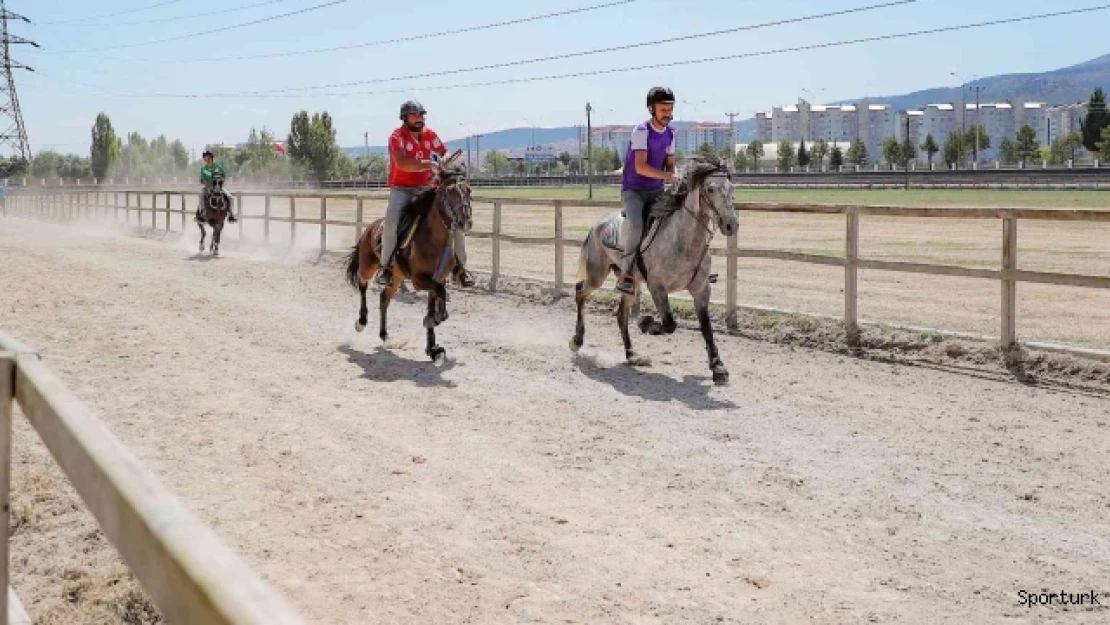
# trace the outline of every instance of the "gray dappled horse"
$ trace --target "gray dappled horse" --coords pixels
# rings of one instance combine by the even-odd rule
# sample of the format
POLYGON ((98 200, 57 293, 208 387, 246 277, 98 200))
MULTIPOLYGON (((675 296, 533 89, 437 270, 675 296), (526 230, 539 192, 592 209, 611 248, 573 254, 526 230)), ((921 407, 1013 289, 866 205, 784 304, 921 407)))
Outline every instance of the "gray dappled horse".
MULTIPOLYGON (((717 157, 696 155, 690 158, 682 173, 684 193, 667 190, 648 210, 655 222, 645 224, 645 234, 634 270, 637 283, 637 295, 623 295, 618 310, 618 321, 624 343, 627 362, 631 365, 649 365, 650 359, 637 357, 633 350, 628 327, 631 308, 638 299, 639 285, 644 282, 661 316, 660 322, 649 316, 642 317, 638 325, 643 332, 656 335, 673 333, 677 326, 669 302, 669 293, 686 290, 692 295, 715 384, 727 384, 729 375, 715 345, 709 311, 711 291, 711 264, 710 245, 717 226, 727 236, 738 231, 738 218, 733 205, 733 187, 727 167, 717 157)), ((610 213, 591 229, 581 250, 576 296, 577 314, 576 332, 570 343, 570 349, 576 353, 583 345, 585 331, 583 308, 591 293, 602 286, 610 272, 618 274, 623 251, 619 247, 623 218, 620 213, 610 213)))

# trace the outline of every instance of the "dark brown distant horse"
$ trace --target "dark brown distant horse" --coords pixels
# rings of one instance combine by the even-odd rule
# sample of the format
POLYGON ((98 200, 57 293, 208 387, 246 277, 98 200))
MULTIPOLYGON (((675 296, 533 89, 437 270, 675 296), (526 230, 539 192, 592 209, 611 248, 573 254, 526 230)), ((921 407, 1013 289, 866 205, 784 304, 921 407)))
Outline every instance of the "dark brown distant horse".
POLYGON ((213 177, 213 184, 207 195, 207 205, 199 208, 197 217, 197 223, 201 233, 198 253, 203 254, 205 247, 206 232, 204 225, 206 224, 213 229, 212 238, 210 243, 209 252, 214 256, 218 256, 222 232, 229 213, 231 198, 224 190, 223 186, 224 180, 222 174, 216 173, 213 177))
MULTIPOLYGON (((380 337, 382 341, 388 340, 387 323, 387 308, 407 276, 417 291, 429 291, 428 311, 423 324, 427 331, 426 354, 435 361, 446 355, 446 350, 436 344, 435 328, 448 318, 446 283, 448 278, 455 275, 456 265, 453 231, 458 228, 468 231, 472 225, 469 184, 467 180, 465 166, 454 162, 461 152, 457 151, 438 167, 431 186, 418 195, 406 206, 398 239, 392 283, 380 295, 380 337), (409 225, 415 220, 411 231, 409 225)), ((377 220, 370 225, 348 257, 346 276, 349 283, 360 290, 360 308, 356 330, 362 332, 367 324, 368 310, 366 296, 368 285, 381 264, 379 242, 383 220, 377 220)))

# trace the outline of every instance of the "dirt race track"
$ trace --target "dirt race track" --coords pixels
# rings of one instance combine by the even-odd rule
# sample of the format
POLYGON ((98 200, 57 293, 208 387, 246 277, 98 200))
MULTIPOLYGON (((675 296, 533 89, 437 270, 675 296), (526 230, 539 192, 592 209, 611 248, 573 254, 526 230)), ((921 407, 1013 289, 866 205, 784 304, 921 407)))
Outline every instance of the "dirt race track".
MULTIPOLYGON (((220 260, 195 259, 193 240, 155 240, 10 218, 0 220, 0 326, 40 350, 45 361, 161 479, 315 624, 415 623, 1089 623, 1110 621, 1110 611, 1020 606, 1019 591, 1110 591, 1110 496, 1107 492, 1110 398, 1089 390, 1024 386, 1004 377, 876 362, 728 336, 719 338, 722 355, 733 373, 730 388, 711 387, 699 334, 685 329, 668 338, 635 338, 655 366, 638 372, 620 365, 620 340, 611 315, 590 315, 584 354, 574 358, 566 347, 573 321, 570 300, 455 291, 441 339, 450 359, 438 368, 423 358, 422 300, 408 299, 392 307, 392 349, 380 350, 374 321, 364 336, 353 333, 358 294, 342 283, 338 266, 228 249, 220 260)), ((50 492, 19 500, 31 474, 42 491, 46 459, 23 424, 15 442, 17 508, 30 522, 13 537, 14 585, 34 614, 70 615, 50 622, 89 623, 68 610, 72 580, 114 564, 107 546, 72 507, 50 513, 50 492)))

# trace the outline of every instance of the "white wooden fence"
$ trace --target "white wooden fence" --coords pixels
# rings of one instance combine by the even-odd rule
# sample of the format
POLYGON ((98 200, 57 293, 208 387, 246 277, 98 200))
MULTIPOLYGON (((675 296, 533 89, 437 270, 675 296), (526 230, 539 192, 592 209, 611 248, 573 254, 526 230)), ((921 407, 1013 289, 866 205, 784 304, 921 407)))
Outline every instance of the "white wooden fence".
POLYGON ((159 610, 173 625, 303 625, 301 618, 208 528, 194 517, 134 456, 39 359, 33 351, 0 330, 0 502, 4 502, 0 520, 0 590, 0 618, 5 625, 27 625, 31 623, 9 585, 9 558, 12 403, 16 401, 39 436, 159 610))
MULTIPOLYGON (((1110 224, 1110 211, 1082 209, 982 208, 946 208, 737 202, 737 211, 845 216, 845 253, 843 257, 769 249, 738 247, 736 236, 727 239, 725 248, 711 248, 712 255, 726 259, 726 317, 729 328, 736 328, 739 305, 737 288, 738 258, 761 258, 842 267, 844 271, 843 321, 849 342, 858 340, 860 321, 858 315, 858 271, 863 269, 995 280, 1001 283, 999 343, 1006 349, 1016 345, 1016 283, 1025 282, 1110 290, 1110 276, 1017 270, 1017 233, 1019 221, 1097 222, 1110 224), (859 257, 860 220, 861 215, 933 219, 977 219, 999 222, 1002 254, 998 269, 974 268, 955 265, 891 261, 859 257)), ((474 197, 473 203, 493 205, 493 223, 491 232, 471 231, 467 237, 492 240, 491 289, 496 289, 502 272, 501 243, 554 246, 555 256, 553 283, 557 289, 565 289, 564 248, 583 244, 582 240, 564 236, 563 210, 569 207, 621 208, 617 201, 474 197), (503 232, 503 210, 505 206, 544 206, 553 208, 555 237, 516 236, 503 232)), ((134 211, 136 226, 145 227, 143 213, 150 213, 149 227, 158 229, 160 220, 169 231, 172 213, 180 216, 182 228, 193 211, 186 207, 188 195, 180 195, 180 208, 171 208, 171 198, 180 191, 114 191, 110 192, 50 189, 42 192, 31 189, 10 195, 4 211, 28 212, 58 219, 109 218, 129 224, 134 211), (149 207, 143 207, 140 197, 150 197, 149 207)), ((263 238, 268 244, 272 223, 289 223, 291 240, 295 240, 297 224, 312 224, 320 227, 320 252, 327 252, 327 226, 353 227, 356 239, 369 224, 363 217, 364 200, 381 200, 383 196, 351 192, 237 192, 237 206, 242 207, 244 198, 264 198, 264 210, 262 215, 242 214, 240 210, 239 235, 242 240, 245 221, 263 221, 263 238), (327 211, 328 200, 342 198, 356 201, 355 221, 330 220, 327 211), (296 212, 297 199, 319 200, 319 218, 298 218, 296 212), (271 215, 271 200, 276 197, 290 200, 289 217, 271 215)), ((1027 342, 1030 347, 1110 360, 1110 353, 1082 348, 1027 342)))

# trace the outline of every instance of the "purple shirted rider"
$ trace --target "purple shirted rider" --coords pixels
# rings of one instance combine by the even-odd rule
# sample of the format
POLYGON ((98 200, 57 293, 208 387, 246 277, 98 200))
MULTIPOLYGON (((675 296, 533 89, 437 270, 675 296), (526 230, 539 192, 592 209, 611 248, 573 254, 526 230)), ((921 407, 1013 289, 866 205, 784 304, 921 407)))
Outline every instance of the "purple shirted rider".
POLYGON ((647 97, 647 105, 652 118, 640 124, 634 129, 624 163, 621 196, 625 211, 625 218, 622 234, 622 246, 624 250, 621 271, 616 287, 619 291, 629 294, 635 293, 635 280, 633 274, 633 266, 643 234, 645 206, 656 200, 663 191, 664 183, 672 180, 675 167, 674 131, 669 125, 673 115, 674 94, 669 88, 653 87, 647 97))

